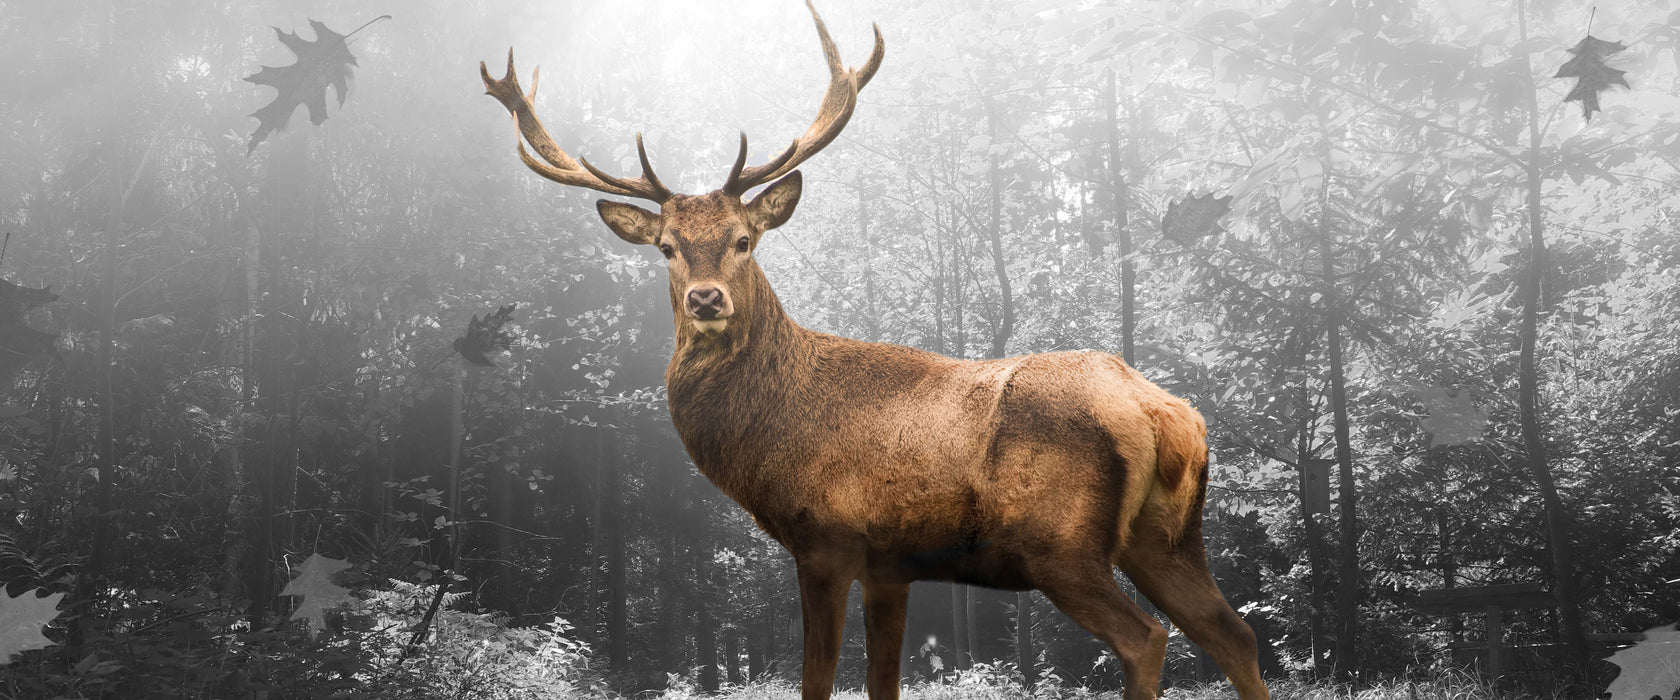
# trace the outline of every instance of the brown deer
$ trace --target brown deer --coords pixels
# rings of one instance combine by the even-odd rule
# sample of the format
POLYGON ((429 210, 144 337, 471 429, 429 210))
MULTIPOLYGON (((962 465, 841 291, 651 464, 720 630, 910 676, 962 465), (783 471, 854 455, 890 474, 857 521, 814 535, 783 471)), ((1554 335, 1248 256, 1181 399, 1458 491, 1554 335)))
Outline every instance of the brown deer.
POLYGON ((601 218, 622 240, 658 247, 667 262, 677 341, 665 376, 673 423, 698 469, 793 555, 804 613, 803 699, 818 700, 831 696, 850 584, 861 579, 867 632, 867 690, 871 700, 898 698, 900 649, 910 583, 917 580, 947 580, 1011 590, 1039 589, 1062 611, 1111 647, 1124 668, 1127 700, 1156 698, 1168 634, 1119 588, 1111 571, 1117 564, 1147 597, 1214 658, 1245 700, 1266 699, 1252 631, 1226 603, 1209 572, 1200 529, 1207 468, 1204 422, 1193 408, 1148 381, 1118 357, 1098 352, 1057 353, 968 362, 902 346, 859 341, 805 330, 788 317, 752 254, 764 233, 789 221, 803 191, 798 165, 835 140, 885 53, 878 27, 872 54, 861 68, 846 69, 814 6, 811 11, 831 75, 817 118, 801 138, 764 165, 746 167, 746 136, 723 188, 698 197, 671 192, 655 175, 638 134, 641 177, 617 178, 561 150, 533 112, 536 76, 529 97, 519 88, 510 51, 506 76, 496 81, 481 64, 483 83, 515 118, 524 165, 554 182, 656 202, 658 213, 606 199, 596 203, 601 218), (748 202, 742 196, 767 182, 770 186, 748 202))

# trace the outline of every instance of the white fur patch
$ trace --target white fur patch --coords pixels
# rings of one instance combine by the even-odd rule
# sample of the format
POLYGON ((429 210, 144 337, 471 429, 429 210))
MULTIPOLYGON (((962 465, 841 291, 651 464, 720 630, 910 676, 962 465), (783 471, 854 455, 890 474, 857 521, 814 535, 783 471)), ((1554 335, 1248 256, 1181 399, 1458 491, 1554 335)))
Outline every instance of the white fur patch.
POLYGON ((726 327, 729 319, 709 319, 705 320, 697 319, 693 319, 692 322, 695 328, 703 333, 713 333, 722 332, 726 327))

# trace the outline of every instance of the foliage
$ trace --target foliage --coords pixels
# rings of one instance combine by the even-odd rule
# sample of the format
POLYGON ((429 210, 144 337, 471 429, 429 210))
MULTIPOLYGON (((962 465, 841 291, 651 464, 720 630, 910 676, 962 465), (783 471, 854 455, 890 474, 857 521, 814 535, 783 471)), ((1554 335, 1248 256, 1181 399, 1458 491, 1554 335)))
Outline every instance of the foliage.
POLYGON ((588 666, 590 651, 568 623, 558 618, 524 627, 509 627, 507 616, 448 609, 436 616, 436 632, 422 648, 403 658, 407 635, 430 600, 429 589, 394 581, 388 589, 362 591, 331 617, 332 625, 324 635, 294 627, 248 631, 225 609, 214 607, 205 596, 165 595, 136 600, 123 629, 99 635, 79 660, 32 653, 0 675, 0 697, 91 696, 141 698, 213 698, 314 697, 421 700, 469 697, 503 699, 607 696, 588 666))
MULTIPOLYGON (((354 49, 385 72, 321 129, 241 134, 249 92, 232 89, 267 44, 273 6, 215 2, 22 4, 0 24, 0 84, 0 224, 14 234, 4 276, 60 295, 30 312, 29 326, 60 331, 57 348, 0 383, 0 574, 17 590, 72 591, 91 554, 95 521, 118 533, 81 644, 21 653, 0 680, 8 697, 138 697, 162 687, 195 697, 318 696, 526 687, 573 693, 699 693, 707 662, 744 697, 787 697, 799 667, 797 590, 790 558, 693 470, 666 420, 662 378, 671 342, 669 294, 658 258, 622 245, 597 222, 590 199, 528 175, 466 69, 509 44, 546 51, 542 114, 555 135, 591 162, 633 167, 638 130, 672 182, 691 192, 715 185, 733 154, 715 135, 743 128, 760 144, 780 144, 804 126, 823 72, 797 4, 733 13, 699 3, 537 4, 500 0, 435 4, 354 49), (106 281, 96 262, 109 221, 119 221, 113 364, 114 508, 96 511, 99 321, 87 312, 106 281), (285 562, 312 551, 356 561, 376 588, 313 624, 283 626, 285 562), (513 303, 521 315, 498 367, 467 370, 461 413, 451 416, 452 341, 469 319, 513 303), (394 662, 426 592, 392 582, 448 579, 488 613, 446 609, 422 658, 394 662), (463 424, 459 472, 448 471, 452 418, 463 424), (460 530, 460 561, 449 564, 450 529, 460 530), (578 627, 539 633, 558 614, 578 627), (560 676, 535 676, 546 653, 560 676)), ((843 138, 810 164, 799 214, 754 250, 789 314, 812 329, 964 356, 1121 347, 1121 232, 1130 233, 1136 292, 1135 366, 1209 416, 1213 458, 1205 532, 1220 585, 1264 639, 1272 677, 1322 671, 1313 618, 1338 580, 1313 570, 1308 528, 1331 524, 1301 512, 1299 470, 1331 453, 1324 336, 1331 310, 1344 325, 1366 653, 1359 687, 1279 682, 1278 697, 1496 697, 1444 672, 1451 642, 1474 642, 1477 617, 1427 617, 1405 604, 1421 588, 1542 580, 1549 568, 1541 512, 1517 430, 1517 273, 1525 268, 1527 166, 1538 166, 1549 247, 1540 340, 1542 414, 1561 493, 1582 538, 1578 568, 1591 632, 1637 631, 1680 618, 1672 587, 1680 568, 1680 239, 1672 232, 1679 146, 1671 16, 1650 4, 1602 5, 1593 26, 1631 46, 1611 59, 1635 78, 1587 122, 1569 117, 1575 81, 1547 79, 1588 24, 1588 5, 1398 2, 864 2, 825 10, 841 46, 866 43, 869 19, 880 19, 889 55, 843 138), (1231 195, 1188 230, 1177 225, 1187 191, 1231 195), (1316 246, 1327 230, 1339 277, 1331 297, 1316 246), (1537 157, 1529 160, 1528 98, 1542 117, 1537 157), (988 240, 997 204, 999 256, 988 240)), ((973 681, 915 686, 929 698, 1013 692, 1011 607, 980 593, 973 668, 954 654, 949 589, 928 585, 910 610, 915 674, 973 681)), ((1091 638, 1038 595, 1030 606, 1043 696, 1084 697, 1119 686, 1091 638)), ((1506 622, 1512 645, 1552 641, 1547 615, 1522 612, 1506 622)), ((861 613, 853 603, 840 686, 861 684, 861 613)), ((350 46, 318 83, 270 107, 321 106, 350 46)), ((1174 636, 1173 694, 1207 674, 1174 636)), ((298 59, 343 39, 321 25, 298 59)), ((71 642, 67 621, 45 635, 71 642)))

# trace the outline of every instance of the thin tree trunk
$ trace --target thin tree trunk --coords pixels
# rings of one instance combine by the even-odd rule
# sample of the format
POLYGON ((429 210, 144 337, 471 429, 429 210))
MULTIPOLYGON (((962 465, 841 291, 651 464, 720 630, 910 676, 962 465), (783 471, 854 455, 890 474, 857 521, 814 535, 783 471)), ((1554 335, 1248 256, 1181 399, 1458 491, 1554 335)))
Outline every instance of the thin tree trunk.
POLYGON ((727 681, 733 685, 741 685, 743 681, 739 659, 742 631, 736 627, 725 630, 725 655, 724 662, 727 681))
POLYGON ((964 630, 967 636, 966 642, 969 658, 968 662, 970 667, 974 664, 980 662, 979 647, 977 636, 976 605, 980 590, 965 586, 964 614, 965 614, 964 630))
MULTIPOLYGON (((246 458, 248 432, 242 432, 232 441, 227 459, 228 485, 227 526, 223 564, 225 580, 222 590, 226 599, 233 600, 250 593, 245 587, 250 548, 248 524, 255 508, 250 492, 250 483, 246 458)), ((231 315, 237 326, 236 364, 238 368, 239 394, 235 404, 228 407, 226 416, 248 414, 251 410, 257 373, 254 358, 254 306, 259 280, 260 260, 258 243, 260 235, 256 222, 252 221, 243 227, 245 233, 240 252, 241 266, 237 312, 231 315)), ((253 218, 249 212, 243 212, 244 218, 253 218)))
MULTIPOLYGON (((1015 314, 1013 295, 1001 242, 1001 212, 1002 184, 1001 169, 994 147, 988 147, 989 218, 988 231, 992 260, 999 287, 1001 310, 1001 319, 991 339, 990 358, 1000 358, 1004 356, 1007 344, 1014 330, 1015 314)), ((996 104, 987 100, 987 120, 989 137, 994 144, 998 137, 998 120, 996 104)))
POLYGON ((1106 76, 1106 87, 1103 95, 1107 133, 1107 150, 1115 233, 1120 255, 1121 293, 1122 359, 1135 366, 1137 362, 1135 351, 1135 269, 1133 259, 1133 243, 1128 227, 1129 222, 1127 208, 1129 197, 1128 185, 1125 179, 1121 154, 1117 109, 1118 98, 1114 73, 1109 69, 1106 76))
MULTIPOLYGON (((709 590, 710 586, 703 583, 695 596, 697 611, 696 653, 700 686, 705 692, 716 692, 719 688, 718 657, 716 634, 716 625, 710 610, 709 590)), ((699 565, 703 570, 710 567, 703 563, 699 565)), ((707 580, 707 576, 701 575, 702 582, 707 580)))
POLYGON ((1024 685, 1030 689, 1036 684, 1037 678, 1035 665, 1036 653, 1032 632, 1032 620, 1031 611, 1032 595, 1031 591, 1019 591, 1017 595, 1016 636, 1017 665, 1023 676, 1024 685))
MULTIPOLYGON (((105 227, 100 253, 100 284, 98 306, 100 323, 96 381, 99 404, 99 423, 97 433, 98 475, 94 493, 92 548, 78 578, 75 599, 81 607, 81 615, 73 631, 70 647, 79 647, 85 639, 95 617, 94 602, 102 580, 110 567, 112 528, 111 522, 113 482, 116 477, 114 426, 115 417, 113 379, 117 258, 118 239, 122 229, 124 191, 117 123, 113 118, 107 123, 104 147, 109 159, 105 174, 109 182, 105 227)), ((118 70, 114 44, 115 20, 113 11, 104 47, 112 64, 112 80, 116 80, 118 70)))
POLYGON ((487 464, 488 515, 491 522, 486 526, 493 530, 492 539, 494 543, 493 556, 489 557, 492 598, 491 607, 513 614, 517 612, 513 608, 514 572, 512 568, 514 540, 513 477, 501 463, 487 464))
MULTIPOLYGON (((1310 457, 1311 421, 1304 419, 1298 433, 1299 484, 1303 518, 1303 525, 1310 571, 1309 583, 1310 637, 1313 657, 1311 669, 1315 678, 1324 676, 1323 654, 1326 649, 1324 615, 1325 587, 1329 566, 1324 550, 1324 536, 1308 501, 1307 461, 1310 457)), ((1301 412, 1304 418, 1307 414, 1306 389, 1302 388, 1301 412)))
POLYGON ((966 628, 967 617, 966 608, 967 589, 963 584, 951 583, 951 589, 952 651, 955 658, 951 665, 952 669, 965 669, 969 667, 970 650, 968 646, 968 636, 966 628))
POLYGON ((965 291, 964 287, 961 232, 958 220, 954 212, 952 216, 951 268, 953 285, 950 300, 954 315, 952 332, 953 338, 953 357, 966 358, 966 330, 964 322, 965 291))
POLYGON ((757 621, 749 623, 743 631, 747 652, 746 682, 756 682, 763 673, 766 653, 770 642, 770 637, 764 633, 765 628, 771 624, 769 619, 774 607, 767 605, 764 611, 757 621))
MULTIPOLYGON (((448 488, 449 509, 445 517, 449 520, 447 545, 437 564, 441 572, 458 573, 461 548, 461 481, 462 467, 461 460, 465 421, 464 412, 465 395, 464 384, 467 363, 454 356, 452 369, 450 419, 450 442, 447 466, 449 479, 448 488)), ((409 658, 425 640, 452 580, 449 576, 441 575, 436 578, 436 587, 428 608, 414 628, 411 637, 400 658, 409 658)))
MULTIPOLYGON (((1536 362, 1539 316, 1543 307, 1542 284, 1548 264, 1544 239, 1543 176, 1541 165, 1542 136, 1539 127, 1539 110, 1533 76, 1525 58, 1525 74, 1530 82, 1525 93, 1528 104, 1529 153, 1527 159, 1527 201, 1529 232, 1528 266, 1519 291, 1522 307, 1520 326, 1519 389, 1520 426, 1529 469, 1542 495, 1551 561, 1553 594, 1558 604, 1563 640, 1569 664, 1577 669, 1584 669, 1588 661, 1586 634, 1580 612, 1571 547, 1570 518, 1560 497, 1548 462, 1538 402, 1539 380, 1536 362)), ((1519 3, 1519 27, 1522 41, 1527 42, 1526 3, 1519 3)))
MULTIPOLYGON (((865 314, 864 321, 865 341, 880 341, 882 336, 881 325, 881 315, 877 298, 874 272, 867 262, 869 258, 865 257, 866 265, 863 271, 864 283, 864 304, 865 314)), ((859 240, 863 241, 873 249, 875 244, 870 235, 870 220, 869 211, 871 203, 867 188, 861 176, 855 186, 858 193, 858 210, 857 214, 859 240)))
POLYGON ((629 667, 627 652, 627 594, 625 564, 625 538, 620 492, 620 475, 617 468, 617 452, 604 444, 598 458, 604 464, 603 481, 604 525, 607 555, 607 649, 611 668, 618 673, 627 672, 629 667))
POLYGON ((1333 241, 1333 231, 1328 199, 1330 172, 1326 169, 1321 196, 1319 231, 1319 252, 1325 288, 1327 353, 1329 364, 1329 382, 1340 502, 1338 511, 1341 540, 1338 567, 1336 665, 1338 678, 1349 680, 1359 664, 1357 657, 1358 613, 1360 582, 1358 559, 1357 494, 1354 477, 1346 394, 1346 382, 1341 327, 1343 308, 1338 294, 1333 241))

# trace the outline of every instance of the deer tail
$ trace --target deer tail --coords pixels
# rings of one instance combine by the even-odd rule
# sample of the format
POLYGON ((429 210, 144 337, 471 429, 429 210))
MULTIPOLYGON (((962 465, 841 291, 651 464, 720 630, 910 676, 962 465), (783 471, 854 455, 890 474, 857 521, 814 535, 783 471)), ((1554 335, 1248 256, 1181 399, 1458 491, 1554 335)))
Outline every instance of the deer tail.
POLYGON ((1198 534, 1208 475, 1208 449, 1206 443, 1206 427, 1201 415, 1185 402, 1175 398, 1164 398, 1149 410, 1156 425, 1156 472, 1158 487, 1168 521, 1164 524, 1174 547, 1188 535, 1198 534))

